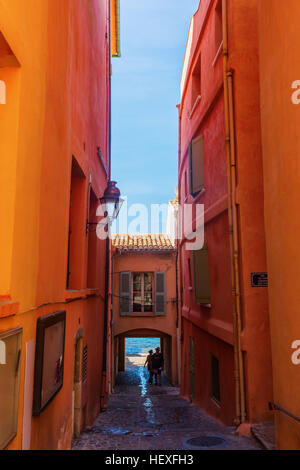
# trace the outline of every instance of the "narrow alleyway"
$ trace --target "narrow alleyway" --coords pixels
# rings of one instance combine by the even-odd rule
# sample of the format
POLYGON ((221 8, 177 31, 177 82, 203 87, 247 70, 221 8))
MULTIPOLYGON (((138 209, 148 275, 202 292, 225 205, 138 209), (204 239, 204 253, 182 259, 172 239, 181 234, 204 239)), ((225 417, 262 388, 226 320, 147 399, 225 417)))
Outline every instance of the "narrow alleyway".
POLYGON ((161 386, 149 385, 147 369, 143 367, 144 356, 126 357, 126 371, 119 373, 115 390, 109 400, 106 412, 100 414, 93 426, 85 429, 81 436, 73 444, 73 450, 194 450, 201 449, 260 450, 261 446, 253 438, 239 437, 234 432, 235 428, 222 426, 216 421, 209 417, 198 408, 179 396, 179 389, 168 384, 165 378, 161 386))

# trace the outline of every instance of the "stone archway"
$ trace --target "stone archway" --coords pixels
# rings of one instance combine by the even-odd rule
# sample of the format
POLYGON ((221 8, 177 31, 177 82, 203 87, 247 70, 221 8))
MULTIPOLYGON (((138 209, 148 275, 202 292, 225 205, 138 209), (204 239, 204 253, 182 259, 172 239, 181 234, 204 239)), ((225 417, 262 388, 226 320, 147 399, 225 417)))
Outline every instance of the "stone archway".
POLYGON ((126 356, 125 347, 125 342, 126 338, 160 338, 161 349, 163 353, 165 361, 165 374, 171 384, 174 384, 176 381, 174 375, 174 367, 172 367, 172 363, 173 359, 174 351, 172 351, 172 337, 168 334, 164 332, 158 330, 143 328, 145 329, 139 329, 129 330, 121 333, 115 336, 114 340, 113 369, 113 383, 114 385, 117 374, 125 370, 125 360, 126 356))

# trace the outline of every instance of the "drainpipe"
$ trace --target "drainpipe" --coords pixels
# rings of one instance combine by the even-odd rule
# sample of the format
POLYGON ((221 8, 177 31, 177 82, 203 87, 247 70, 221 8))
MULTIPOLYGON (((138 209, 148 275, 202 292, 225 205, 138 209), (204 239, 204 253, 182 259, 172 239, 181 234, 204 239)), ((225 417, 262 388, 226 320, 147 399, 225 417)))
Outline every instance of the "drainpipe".
POLYGON ((233 98, 233 72, 228 70, 228 58, 229 54, 228 47, 228 17, 227 0, 222 0, 223 22, 223 64, 224 86, 225 124, 226 141, 228 200, 228 208, 229 230, 231 260, 232 266, 231 272, 232 278, 233 323, 234 345, 234 369, 236 400, 236 415, 235 424, 238 425, 244 422, 246 418, 245 405, 245 392, 243 362, 241 343, 241 309, 240 286, 239 257, 239 246, 237 216, 236 189, 236 171, 235 128, 233 98))
MULTIPOLYGON (((175 221, 176 225, 175 227, 176 231, 176 294, 176 334, 177 356, 177 381, 179 385, 181 382, 181 352, 180 329, 182 324, 181 313, 182 312, 181 305, 179 305, 179 278, 178 273, 180 272, 179 253, 180 248, 180 243, 178 243, 179 237, 179 223, 181 223, 180 209, 179 190, 179 184, 177 189, 178 197, 178 204, 175 221)), ((181 119, 180 104, 177 106, 179 114, 178 119, 179 119, 178 128, 178 168, 180 167, 181 151, 181 119)))
POLYGON ((110 323, 111 339, 111 361, 110 382, 110 391, 111 393, 114 387, 115 377, 114 378, 115 363, 114 338, 114 327, 113 329, 114 321, 114 311, 113 307, 114 297, 113 299, 114 291, 114 274, 115 256, 116 255, 112 254, 111 261, 111 319, 110 323))
POLYGON ((177 382, 179 385, 180 381, 180 345, 179 324, 179 299, 178 278, 178 255, 179 247, 178 240, 175 241, 176 245, 176 261, 175 259, 176 267, 176 339, 177 359, 177 382))
MULTIPOLYGON (((110 229, 107 225, 108 235, 105 242, 105 288, 104 311, 103 337, 102 382, 102 387, 100 401, 100 407, 102 411, 106 409, 105 401, 107 386, 107 340, 109 297, 109 279, 110 257, 110 229)), ((108 24, 107 23, 108 41, 108 82, 108 180, 111 181, 111 1, 107 0, 108 24)))

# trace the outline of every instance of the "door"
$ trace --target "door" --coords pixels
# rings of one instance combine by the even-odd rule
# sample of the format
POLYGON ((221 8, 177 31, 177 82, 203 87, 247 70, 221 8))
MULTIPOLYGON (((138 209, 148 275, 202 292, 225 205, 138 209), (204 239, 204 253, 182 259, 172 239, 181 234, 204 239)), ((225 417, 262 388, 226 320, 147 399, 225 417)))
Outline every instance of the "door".
POLYGON ((194 340, 191 336, 190 338, 189 349, 189 354, 190 374, 190 398, 192 402, 194 399, 194 340))
POLYGON ((73 437, 75 438, 79 437, 81 430, 81 418, 82 396, 82 365, 83 343, 83 338, 78 338, 75 345, 74 364, 74 373, 73 396, 73 437))

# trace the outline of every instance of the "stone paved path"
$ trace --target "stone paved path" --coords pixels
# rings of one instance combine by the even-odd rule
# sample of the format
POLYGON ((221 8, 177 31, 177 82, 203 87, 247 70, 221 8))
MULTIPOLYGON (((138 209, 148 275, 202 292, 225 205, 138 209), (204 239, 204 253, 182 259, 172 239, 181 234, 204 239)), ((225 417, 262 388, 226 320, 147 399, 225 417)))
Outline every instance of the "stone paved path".
POLYGON ((165 379, 162 386, 149 385, 147 370, 141 366, 145 357, 135 357, 127 359, 126 371, 119 374, 114 392, 109 399, 107 411, 100 414, 92 427, 86 428, 80 437, 73 444, 73 450, 159 450, 212 449, 260 450, 261 447, 254 438, 237 436, 234 432, 235 428, 222 426, 216 421, 208 416, 200 409, 179 396, 179 389, 169 386, 165 379), (197 437, 202 437, 201 447, 192 445, 187 441, 197 437), (211 437, 217 438, 218 445, 211 447, 211 437))

